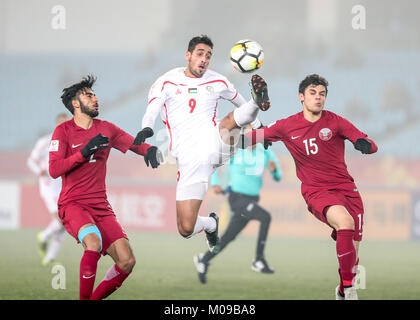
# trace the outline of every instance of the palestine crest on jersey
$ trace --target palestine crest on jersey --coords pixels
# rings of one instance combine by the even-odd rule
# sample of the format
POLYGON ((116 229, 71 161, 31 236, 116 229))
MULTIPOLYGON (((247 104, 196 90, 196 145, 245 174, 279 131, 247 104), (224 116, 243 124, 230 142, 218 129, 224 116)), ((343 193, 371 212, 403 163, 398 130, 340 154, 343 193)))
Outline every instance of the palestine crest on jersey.
POLYGON ((332 136, 332 131, 328 128, 324 128, 319 131, 319 136, 321 140, 326 141, 330 140, 332 136))

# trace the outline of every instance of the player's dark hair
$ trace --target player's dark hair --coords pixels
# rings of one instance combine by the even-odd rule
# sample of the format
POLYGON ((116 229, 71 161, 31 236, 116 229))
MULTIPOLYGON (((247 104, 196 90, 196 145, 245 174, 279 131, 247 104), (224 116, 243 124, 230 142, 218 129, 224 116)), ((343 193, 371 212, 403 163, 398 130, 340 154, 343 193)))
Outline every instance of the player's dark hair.
POLYGON ((85 77, 81 81, 67 88, 63 88, 63 93, 61 97, 63 103, 68 110, 73 114, 74 114, 74 108, 72 104, 72 102, 83 90, 87 88, 91 89, 94 84, 96 81, 96 77, 92 75, 89 75, 85 77))
POLYGON ((213 44, 210 38, 206 35, 200 35, 202 36, 197 36, 193 38, 189 41, 188 47, 188 51, 191 53, 192 53, 197 45, 201 43, 207 45, 211 48, 213 49, 213 44))
POLYGON ((309 86, 311 85, 315 85, 316 86, 320 85, 324 86, 326 90, 326 95, 328 92, 328 81, 324 78, 320 76, 317 74, 313 74, 306 76, 305 79, 300 82, 299 87, 299 93, 305 94, 304 93, 305 89, 309 86))

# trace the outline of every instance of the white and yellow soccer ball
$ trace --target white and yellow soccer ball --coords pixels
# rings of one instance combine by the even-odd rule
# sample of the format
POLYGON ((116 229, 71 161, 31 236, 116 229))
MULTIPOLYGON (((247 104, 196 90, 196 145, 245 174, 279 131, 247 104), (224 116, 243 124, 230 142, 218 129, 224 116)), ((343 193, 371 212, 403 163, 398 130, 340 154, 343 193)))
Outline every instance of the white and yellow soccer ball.
POLYGON ((245 73, 254 71, 260 68, 264 60, 264 53, 263 49, 260 44, 255 41, 246 39, 248 40, 239 40, 232 48, 230 52, 230 60, 234 68, 240 72, 245 73))

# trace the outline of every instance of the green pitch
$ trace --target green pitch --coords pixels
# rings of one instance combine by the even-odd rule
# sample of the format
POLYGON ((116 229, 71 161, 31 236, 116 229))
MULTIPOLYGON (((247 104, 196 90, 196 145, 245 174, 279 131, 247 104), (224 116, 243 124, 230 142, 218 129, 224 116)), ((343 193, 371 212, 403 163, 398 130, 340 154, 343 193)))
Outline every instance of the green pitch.
MULTIPOLYGON (((196 254, 206 249, 205 236, 201 234, 187 240, 175 233, 171 234, 144 232, 130 232, 129 236, 137 262, 133 272, 122 287, 107 299, 174 300, 248 299, 253 300, 290 299, 334 299, 334 290, 338 282, 337 263, 335 252, 335 243, 326 236, 326 240, 314 239, 298 239, 275 237, 269 237, 266 249, 266 259, 276 272, 272 275, 259 274, 252 271, 250 267, 255 251, 255 237, 241 235, 214 259, 209 267, 208 284, 202 285, 198 280, 192 258, 196 254)), ((15 299, 78 299, 78 274, 82 248, 68 234, 57 259, 64 267, 65 289, 54 289, 53 284, 58 273, 52 273, 51 267, 42 267, 36 248, 36 230, 0 231, 0 300, 15 299)), ((359 299, 420 299, 420 242, 388 241, 384 242, 364 240, 361 245, 360 263, 365 269, 365 289, 358 291, 359 299)), ((110 257, 106 256, 99 261, 95 287, 101 281, 107 270, 113 263, 110 257)))

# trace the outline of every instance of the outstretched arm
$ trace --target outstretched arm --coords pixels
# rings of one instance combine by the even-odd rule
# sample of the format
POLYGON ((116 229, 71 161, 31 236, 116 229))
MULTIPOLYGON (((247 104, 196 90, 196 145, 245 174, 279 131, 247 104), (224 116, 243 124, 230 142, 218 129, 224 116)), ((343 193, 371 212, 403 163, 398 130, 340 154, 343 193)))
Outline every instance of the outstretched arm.
POLYGON ((368 138, 367 134, 362 132, 354 126, 351 122, 344 118, 339 117, 340 131, 341 135, 352 142, 356 150, 357 150, 364 154, 371 154, 377 152, 378 148, 374 141, 368 138))
POLYGON ((129 147, 129 150, 139 155, 141 155, 143 156, 147 154, 147 150, 152 146, 146 143, 142 143, 141 145, 134 145, 134 144, 129 147))
POLYGON ((284 123, 282 119, 268 125, 258 129, 249 131, 244 134, 240 136, 239 143, 239 148, 245 148, 249 146, 254 145, 258 143, 262 143, 265 147, 269 142, 275 142, 283 139, 283 129, 284 123))
POLYGON ((378 148, 374 141, 370 139, 366 137, 357 139, 354 143, 354 145, 355 149, 360 151, 361 153, 366 154, 371 154, 377 152, 378 148))
POLYGON ((142 144, 138 146, 133 144, 130 148, 131 151, 144 156, 144 159, 147 166, 151 165, 153 169, 154 168, 157 168, 163 161, 163 156, 161 152, 157 147, 144 143, 142 143, 142 144))
POLYGON ((109 124, 113 131, 112 139, 112 147, 117 149, 124 153, 128 150, 130 150, 135 153, 144 156, 144 159, 147 166, 151 163, 152 168, 157 168, 163 161, 163 157, 161 153, 158 148, 145 143, 141 143, 140 145, 136 145, 132 136, 116 126, 110 123, 109 124))

